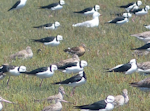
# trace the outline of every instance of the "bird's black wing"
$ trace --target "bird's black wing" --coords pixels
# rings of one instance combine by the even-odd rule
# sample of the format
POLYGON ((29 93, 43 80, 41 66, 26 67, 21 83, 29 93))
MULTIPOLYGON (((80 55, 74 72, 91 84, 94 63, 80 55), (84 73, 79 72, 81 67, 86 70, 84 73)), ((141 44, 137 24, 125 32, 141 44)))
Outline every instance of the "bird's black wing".
POLYGON ((76 13, 84 13, 92 10, 92 7, 88 7, 90 8, 87 8, 81 11, 73 12, 76 13))
POLYGON ((49 67, 42 67, 37 69, 36 69, 29 72, 23 72, 26 74, 33 74, 33 75, 38 73, 46 71, 48 68, 49 67))
POLYGON ((77 62, 74 62, 70 63, 66 63, 66 64, 62 66, 58 66, 58 69, 63 70, 64 70, 69 67, 76 66, 77 64, 77 62))
POLYGON ((60 3, 52 3, 54 4, 50 4, 46 6, 42 6, 39 8, 44 9, 50 9, 58 5, 60 3))
POLYGON ((96 110, 105 109, 106 105, 106 102, 103 100, 96 102, 92 104, 79 106, 74 106, 79 109, 83 109, 96 110))
POLYGON ((107 72, 123 72, 127 71, 131 68, 131 64, 130 63, 126 63, 128 64, 125 64, 119 67, 113 69, 107 72))
POLYGON ((60 82, 52 83, 55 84, 67 84, 77 82, 81 80, 83 78, 79 75, 80 74, 76 75, 70 78, 60 82))
POLYGON ((133 50, 145 50, 149 48, 150 48, 150 43, 148 43, 138 48, 130 49, 133 50))
POLYGON ((127 8, 135 3, 133 2, 134 3, 130 3, 126 5, 118 6, 121 8, 127 8))
POLYGON ((136 14, 138 12, 142 11, 142 8, 138 9, 130 10, 130 13, 136 14))
POLYGON ((53 41, 56 37, 54 37, 50 36, 52 37, 48 37, 40 39, 31 39, 35 42, 39 42, 44 43, 45 42, 49 42, 53 41))
POLYGON ((45 27, 49 27, 53 25, 52 23, 47 23, 49 24, 46 24, 38 26, 32 27, 35 28, 40 28, 45 27))
POLYGON ((120 21, 124 20, 124 17, 118 17, 114 19, 109 22, 110 23, 118 23, 116 22, 120 21))
POLYGON ((8 11, 9 11, 15 8, 19 5, 21 1, 17 1, 8 11))

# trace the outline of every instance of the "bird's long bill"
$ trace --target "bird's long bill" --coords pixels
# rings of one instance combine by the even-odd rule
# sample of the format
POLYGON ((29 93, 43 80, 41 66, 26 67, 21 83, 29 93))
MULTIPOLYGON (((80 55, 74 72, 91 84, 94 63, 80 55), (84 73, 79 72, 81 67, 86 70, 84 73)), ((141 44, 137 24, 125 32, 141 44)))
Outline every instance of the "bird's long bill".
POLYGON ((69 102, 65 100, 60 100, 63 102, 69 103, 69 102))
POLYGON ((13 102, 3 99, 1 100, 4 102, 11 103, 13 102))

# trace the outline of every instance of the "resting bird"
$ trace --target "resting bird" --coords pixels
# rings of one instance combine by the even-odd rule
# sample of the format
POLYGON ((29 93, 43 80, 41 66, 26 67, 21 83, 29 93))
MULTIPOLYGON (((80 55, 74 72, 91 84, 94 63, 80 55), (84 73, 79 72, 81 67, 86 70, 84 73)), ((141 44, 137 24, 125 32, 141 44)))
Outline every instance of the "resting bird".
POLYGON ((61 111, 62 110, 62 106, 61 102, 67 102, 68 104, 68 101, 62 100, 58 98, 56 99, 55 100, 55 104, 53 104, 44 108, 42 111, 61 111))
POLYGON ((86 48, 85 44, 80 45, 82 46, 76 47, 75 47, 64 49, 64 52, 71 54, 75 54, 79 56, 79 57, 83 55, 84 55, 85 51, 85 46, 86 48))
POLYGON ((150 31, 148 31, 144 32, 135 34, 130 35, 133 36, 146 43, 148 43, 150 40, 150 31))
POLYGON ((27 46, 25 50, 22 50, 16 53, 11 55, 10 58, 11 60, 22 59, 32 58, 33 57, 33 53, 31 47, 29 46, 27 46))
POLYGON ((56 21, 55 23, 50 23, 38 26, 32 27, 35 28, 43 28, 49 30, 56 30, 60 25, 60 23, 56 21))
POLYGON ((150 74, 150 61, 146 61, 148 62, 137 63, 138 68, 137 71, 138 73, 143 74, 150 74))
POLYGON ((40 39, 31 39, 35 42, 43 43, 45 45, 55 46, 59 45, 61 40, 63 40, 63 36, 59 35, 58 35, 55 37, 53 36, 40 39))
POLYGON ((148 91, 149 93, 150 89, 150 77, 146 78, 138 82, 136 82, 130 83, 131 86, 136 87, 143 91, 148 91))
POLYGON ((123 8, 128 12, 133 9, 138 9, 141 4, 142 6, 142 1, 138 1, 136 2, 130 3, 126 5, 118 6, 121 8, 123 8))
POLYGON ((93 19, 91 20, 80 23, 74 24, 71 26, 76 27, 98 27, 99 25, 99 19, 100 13, 96 12, 94 12, 93 17, 93 19))
POLYGON ((107 72, 119 72, 127 74, 131 74, 135 72, 136 72, 137 68, 136 60, 135 59, 131 59, 130 62, 126 63, 127 64, 122 64, 118 65, 115 67, 108 70, 107 72))
POLYGON ((20 0, 16 2, 8 11, 21 9, 22 8, 26 5, 27 0, 20 0))
POLYGON ((40 100, 34 100, 37 101, 41 101, 46 100, 50 102, 53 100, 57 99, 58 98, 62 100, 63 100, 63 99, 65 92, 63 87, 61 85, 58 90, 58 94, 51 96, 50 96, 47 98, 40 100))
POLYGON ((110 96, 106 96, 108 97, 104 100, 100 100, 102 101, 95 102, 91 104, 79 106, 75 106, 75 108, 80 109, 84 109, 84 111, 111 111, 115 108, 114 107, 113 103, 115 99, 114 96, 108 95, 110 96))
POLYGON ((130 17, 131 17, 133 16, 129 13, 123 13, 123 15, 114 19, 107 22, 105 23, 110 23, 119 25, 123 25, 123 24, 128 22, 130 17))
POLYGON ((64 4, 65 4, 65 1, 63 0, 61 0, 57 3, 53 3, 46 6, 40 6, 40 9, 47 9, 54 10, 58 10, 62 9, 64 4))
POLYGON ((84 71, 80 71, 82 72, 78 72, 80 73, 70 78, 60 82, 52 83, 54 84, 58 84, 65 85, 73 87, 71 94, 72 96, 74 94, 75 90, 76 87, 79 86, 80 86, 86 83, 87 77, 86 79, 86 75, 84 71))
POLYGON ((93 15, 96 11, 97 13, 100 8, 100 6, 98 5, 94 5, 94 7, 92 7, 86 8, 81 11, 77 11, 73 13, 76 13, 86 15, 93 15))
POLYGON ((40 88, 42 84, 44 78, 48 78, 52 76, 53 76, 55 70, 57 70, 57 66, 55 65, 51 65, 48 67, 43 67, 33 70, 29 72, 24 72, 24 74, 33 75, 38 77, 42 79, 41 83, 40 84, 40 88))
POLYGON ((123 89, 122 93, 123 91, 123 93, 124 94, 115 96, 115 100, 114 103, 116 104, 114 104, 116 107, 121 106, 128 103, 129 100, 128 93, 127 89, 123 89))
POLYGON ((131 49, 132 50, 145 50, 150 51, 150 43, 148 43, 140 47, 131 49))
POLYGON ((65 64, 61 66, 58 66, 58 70, 62 71, 63 72, 68 74, 73 73, 77 73, 84 70, 84 66, 85 68, 88 64, 86 61, 82 60, 81 61, 75 62, 70 62, 65 64))

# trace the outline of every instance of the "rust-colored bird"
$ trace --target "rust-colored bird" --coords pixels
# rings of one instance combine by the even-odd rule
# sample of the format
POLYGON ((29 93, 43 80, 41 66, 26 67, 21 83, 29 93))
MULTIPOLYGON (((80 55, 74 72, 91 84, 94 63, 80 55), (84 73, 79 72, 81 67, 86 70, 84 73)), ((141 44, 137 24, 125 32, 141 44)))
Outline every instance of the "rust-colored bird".
POLYGON ((71 54, 75 54, 79 56, 79 57, 83 55, 84 55, 86 46, 84 45, 86 44, 81 44, 81 46, 77 47, 75 47, 64 49, 64 52, 71 54))

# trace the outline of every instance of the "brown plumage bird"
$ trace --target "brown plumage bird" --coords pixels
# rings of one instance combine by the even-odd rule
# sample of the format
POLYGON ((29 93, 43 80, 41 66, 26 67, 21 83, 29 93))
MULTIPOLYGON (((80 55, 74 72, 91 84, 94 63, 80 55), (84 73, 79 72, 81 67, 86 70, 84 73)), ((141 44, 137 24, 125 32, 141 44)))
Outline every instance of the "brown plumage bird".
POLYGON ((114 100, 115 105, 114 103, 115 107, 121 106, 127 103, 128 103, 129 100, 128 93, 127 89, 123 89, 122 93, 123 91, 123 93, 124 94, 115 96, 115 102, 114 100))
POLYGON ((63 100, 63 99, 65 92, 63 87, 61 85, 58 90, 58 94, 51 96, 50 96, 47 98, 40 100, 34 100, 37 101, 42 101, 47 100, 48 102, 52 102, 52 100, 54 100, 58 98, 62 100, 63 100))
POLYGON ((30 46, 27 46, 25 50, 22 50, 16 53, 11 55, 10 58, 12 60, 21 59, 22 58, 23 59, 32 58, 33 54, 32 50, 30 46))
POLYGON ((75 47, 64 49, 64 52, 71 54, 75 54, 79 56, 79 57, 83 55, 84 55, 86 46, 85 45, 85 44, 80 45, 82 46, 76 47, 75 47))
POLYGON ((138 82, 136 82, 130 83, 131 86, 136 87, 141 89, 139 90, 146 91, 150 91, 150 77, 146 78, 138 82))
POLYGON ((72 58, 67 59, 60 61, 56 63, 53 63, 58 67, 60 67, 70 63, 79 62, 80 60, 80 58, 78 57, 79 56, 74 54, 72 57, 72 58))
POLYGON ((62 110, 62 106, 61 102, 67 102, 69 101, 62 100, 58 98, 56 99, 55 100, 55 104, 53 104, 44 108, 42 111, 61 111, 62 110))

